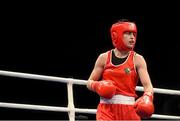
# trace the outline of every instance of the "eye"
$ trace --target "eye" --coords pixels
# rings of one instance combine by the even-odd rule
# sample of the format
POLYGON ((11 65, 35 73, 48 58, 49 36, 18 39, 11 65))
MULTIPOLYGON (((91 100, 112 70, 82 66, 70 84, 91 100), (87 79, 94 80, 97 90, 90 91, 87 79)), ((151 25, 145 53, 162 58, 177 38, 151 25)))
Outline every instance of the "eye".
POLYGON ((127 31, 123 33, 129 35, 132 33, 128 31, 127 31))
POLYGON ((136 38, 137 33, 133 32, 133 34, 136 38))

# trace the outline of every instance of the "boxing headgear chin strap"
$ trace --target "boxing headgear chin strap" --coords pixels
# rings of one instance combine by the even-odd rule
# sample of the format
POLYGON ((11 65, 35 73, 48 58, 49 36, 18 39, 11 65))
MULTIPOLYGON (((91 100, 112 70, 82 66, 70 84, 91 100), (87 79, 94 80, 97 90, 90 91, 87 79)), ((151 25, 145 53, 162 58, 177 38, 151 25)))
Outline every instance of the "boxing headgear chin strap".
POLYGON ((123 33, 126 32, 131 32, 136 33, 135 37, 135 41, 136 41, 137 29, 135 23, 129 22, 121 22, 113 24, 110 31, 111 33, 112 42, 114 46, 115 47, 119 50, 124 50, 126 51, 131 50, 135 47, 132 48, 129 48, 124 44, 123 39, 123 33))

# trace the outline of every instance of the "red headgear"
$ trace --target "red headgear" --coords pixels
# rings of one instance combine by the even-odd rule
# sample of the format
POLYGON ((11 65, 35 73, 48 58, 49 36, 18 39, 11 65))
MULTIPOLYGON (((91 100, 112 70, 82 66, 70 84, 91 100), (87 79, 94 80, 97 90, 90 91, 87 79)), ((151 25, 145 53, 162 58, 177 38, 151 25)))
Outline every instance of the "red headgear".
POLYGON ((120 22, 113 24, 110 31, 111 33, 112 42, 114 46, 115 47, 120 50, 133 50, 131 49, 126 46, 125 45, 123 41, 123 33, 126 32, 131 32, 136 33, 135 37, 135 41, 136 41, 137 29, 135 23, 129 22, 120 22))

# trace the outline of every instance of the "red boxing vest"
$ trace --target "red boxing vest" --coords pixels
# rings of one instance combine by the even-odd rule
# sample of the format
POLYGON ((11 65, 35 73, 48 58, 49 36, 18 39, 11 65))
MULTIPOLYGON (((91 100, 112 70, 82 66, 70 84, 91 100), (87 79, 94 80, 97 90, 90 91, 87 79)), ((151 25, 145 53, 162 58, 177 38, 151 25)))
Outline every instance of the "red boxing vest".
POLYGON ((117 89, 115 94, 119 94, 129 96, 137 97, 135 89, 138 81, 138 76, 136 72, 134 61, 134 57, 135 53, 134 51, 130 51, 128 56, 126 60, 126 61, 121 64, 117 65, 113 65, 111 59, 112 54, 112 50, 110 50, 109 52, 108 50, 108 55, 105 66, 104 71, 102 76, 102 80, 112 80, 113 84, 115 85, 117 89))

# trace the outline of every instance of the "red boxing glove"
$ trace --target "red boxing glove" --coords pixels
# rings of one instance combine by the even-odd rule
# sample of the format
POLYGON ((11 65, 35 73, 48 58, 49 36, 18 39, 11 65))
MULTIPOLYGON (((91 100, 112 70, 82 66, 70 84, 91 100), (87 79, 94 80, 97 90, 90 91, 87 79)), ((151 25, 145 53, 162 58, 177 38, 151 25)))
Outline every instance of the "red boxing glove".
POLYGON ((102 81, 92 81, 91 86, 90 86, 92 90, 98 93, 101 97, 108 98, 108 99, 112 98, 115 93, 116 89, 116 88, 113 84, 113 83, 109 81, 104 80, 102 81))
POLYGON ((151 117, 154 112, 153 96, 153 93, 151 92, 145 92, 143 95, 143 96, 136 100, 134 107, 137 114, 142 118, 146 119, 151 117))

